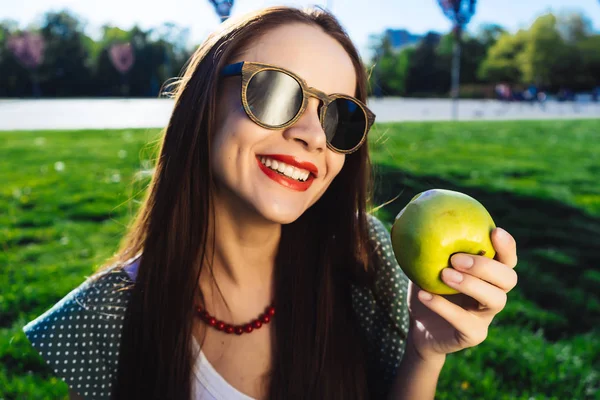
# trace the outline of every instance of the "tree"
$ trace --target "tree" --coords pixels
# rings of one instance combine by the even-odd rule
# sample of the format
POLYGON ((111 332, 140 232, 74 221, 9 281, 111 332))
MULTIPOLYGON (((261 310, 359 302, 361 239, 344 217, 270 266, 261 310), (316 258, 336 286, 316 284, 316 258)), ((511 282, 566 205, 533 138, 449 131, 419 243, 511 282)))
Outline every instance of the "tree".
POLYGON ((190 35, 190 28, 180 28, 175 23, 167 22, 154 31, 157 38, 157 44, 163 48, 165 58, 164 69, 161 73, 167 80, 182 70, 190 55, 187 49, 187 45, 190 35))
POLYGON ((18 34, 10 35, 7 40, 7 47, 20 64, 25 68, 30 71, 31 80, 33 88, 33 96, 38 98, 41 94, 37 77, 37 70, 44 58, 45 46, 45 42, 42 36, 36 32, 23 32, 18 34))
POLYGON ((136 26, 129 31, 125 31, 116 27, 108 26, 103 27, 103 36, 100 42, 102 47, 96 64, 95 79, 98 84, 98 94, 104 96, 119 96, 123 94, 124 84, 129 96, 157 96, 164 83, 180 71, 190 55, 185 47, 189 31, 184 29, 180 30, 175 25, 171 25, 145 31, 136 26), (120 46, 130 42, 132 59, 135 61, 128 70, 119 70, 111 60, 110 49, 114 46, 120 46), (166 40, 175 40, 175 44, 166 40))
POLYGON ((12 36, 18 34, 18 22, 11 20, 4 20, 0 22, 0 75, 2 84, 0 84, 0 97, 25 96, 30 96, 33 91, 29 71, 21 64, 10 50, 8 44, 8 39, 12 36))
POLYGON ((419 93, 438 93, 448 87, 447 82, 448 82, 447 75, 443 75, 443 71, 437 51, 441 38, 440 34, 433 32, 428 32, 419 43, 411 56, 410 70, 409 71, 410 79, 407 83, 407 91, 412 94, 419 93))
POLYGON ((599 75, 600 77, 600 55, 598 50, 600 49, 600 36, 594 34, 592 23, 586 16, 578 13, 560 14, 557 19, 556 28, 564 43, 560 52, 560 62, 553 71, 554 80, 555 86, 564 86, 572 88, 574 90, 587 90, 600 84, 599 75))
POLYGON ((581 60, 582 74, 584 81, 584 87, 589 88, 600 87, 600 50, 600 35, 594 35, 583 39, 576 44, 577 49, 581 55, 581 60))
POLYGON ((104 95, 117 96, 122 94, 122 83, 127 82, 129 89, 129 94, 137 96, 157 96, 165 81, 180 73, 191 55, 187 47, 190 29, 180 29, 175 24, 167 23, 158 28, 145 31, 135 27, 129 31, 112 26, 104 26, 102 39, 96 41, 82 33, 84 26, 73 14, 64 11, 46 13, 40 26, 34 26, 34 31, 40 33, 39 37, 19 31, 17 22, 6 20, 0 21, 0 74, 2 78, 0 86, 0 97, 21 97, 30 96, 34 91, 33 82, 38 82, 44 96, 93 96, 104 95), (124 43, 130 43, 133 57, 136 61, 124 77, 110 60, 110 47, 124 43), (30 72, 34 66, 33 61, 38 65, 35 81, 31 79, 30 72), (46 43, 42 58, 41 47, 37 46, 37 51, 29 44, 46 43), (22 40, 28 37, 35 37, 33 41, 22 40))
POLYGON ((407 84, 410 79, 410 71, 412 63, 412 57, 414 53, 414 48, 410 47, 406 47, 398 53, 394 53, 391 48, 391 44, 388 36, 384 34, 380 36, 375 35, 371 36, 371 48, 374 53, 372 71, 371 81, 374 88, 374 95, 379 97, 383 95, 404 96, 408 95, 408 89, 407 84))
POLYGON ((520 62, 522 75, 522 80, 527 83, 533 83, 546 86, 552 84, 552 72, 555 65, 565 62, 563 57, 567 51, 565 44, 558 31, 556 26, 557 18, 552 14, 547 14, 536 19, 529 31, 527 40, 522 52, 518 58, 520 62))
POLYGON ((45 59, 40 68, 40 84, 45 95, 52 96, 82 96, 90 93, 92 87, 91 80, 91 75, 88 65, 90 61, 85 42, 89 40, 83 32, 84 26, 75 16, 65 10, 60 12, 50 12, 45 15, 41 31, 46 43, 45 59))
MULTIPOLYGON (((486 42, 479 39, 479 37, 464 34, 461 43, 460 76, 460 84, 470 84, 479 83, 483 80, 478 76, 477 71, 480 65, 486 57, 489 48, 486 42)), ((442 74, 448 77, 445 81, 446 83, 444 87, 446 92, 450 87, 450 75, 451 71, 450 67, 452 59, 455 42, 455 37, 451 33, 443 36, 437 49, 439 69, 442 74)))
POLYGON ((478 69, 478 78, 492 82, 496 82, 517 83, 521 81, 521 70, 518 59, 526 44, 528 32, 521 30, 517 34, 513 35, 507 33, 503 33, 489 50, 487 56, 478 69))
POLYGON ((598 70, 600 66, 600 57, 598 53, 600 43, 585 17, 570 14, 557 17, 552 14, 546 14, 536 19, 529 30, 521 30, 516 35, 502 34, 498 40, 490 49, 486 58, 479 68, 480 77, 492 81, 512 83, 535 84, 551 91, 567 88, 574 90, 583 90, 591 88, 598 82, 598 70))
POLYGON ((559 15, 557 19, 556 26, 559 33, 565 42, 573 44, 585 39, 593 34, 593 25, 590 19, 583 15, 578 13, 567 13, 559 15))
POLYGON ((116 70, 121 74, 122 82, 122 92, 125 96, 129 95, 128 74, 135 62, 135 56, 130 42, 124 43, 116 43, 111 45, 108 50, 109 59, 116 70))
POLYGON ((499 25, 495 24, 485 24, 480 27, 476 36, 476 39, 487 49, 494 45, 501 36, 507 32, 504 28, 499 25))

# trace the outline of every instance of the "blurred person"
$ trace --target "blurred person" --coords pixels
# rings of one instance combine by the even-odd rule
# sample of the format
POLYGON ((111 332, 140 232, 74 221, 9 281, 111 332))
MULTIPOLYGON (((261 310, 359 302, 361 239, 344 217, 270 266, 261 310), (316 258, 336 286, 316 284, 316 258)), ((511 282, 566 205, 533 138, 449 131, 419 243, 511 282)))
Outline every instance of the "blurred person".
POLYGON ((545 111, 546 110, 546 106, 547 96, 546 92, 542 90, 540 90, 537 94, 537 100, 539 104, 541 109, 545 111))
POLYGON ((272 7, 228 20, 195 51, 183 76, 174 87, 175 106, 161 141, 160 152, 148 194, 118 252, 89 278, 42 315, 23 327, 30 342, 70 388, 71 398, 100 399, 432 399, 447 355, 483 342, 493 317, 505 307, 507 293, 516 285, 516 245, 511 235, 498 228, 491 233, 496 259, 461 254, 452 256, 454 269, 444 270, 443 280, 462 293, 454 296, 429 295, 408 280, 396 262, 387 230, 370 212, 371 172, 367 135, 376 118, 366 105, 367 76, 354 44, 335 18, 325 10, 272 7), (463 280, 454 284, 449 272, 463 280))

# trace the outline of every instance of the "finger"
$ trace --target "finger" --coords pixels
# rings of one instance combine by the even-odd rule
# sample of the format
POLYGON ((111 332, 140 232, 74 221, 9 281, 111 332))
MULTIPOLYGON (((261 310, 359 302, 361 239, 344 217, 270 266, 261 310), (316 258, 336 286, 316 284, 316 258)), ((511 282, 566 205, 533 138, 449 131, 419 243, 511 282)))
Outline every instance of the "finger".
POLYGON ((462 337, 466 340, 468 345, 473 346, 483 342, 487 336, 488 325, 485 321, 457 305, 440 295, 437 295, 421 290, 417 293, 421 303, 444 319, 453 327, 457 330, 462 337), (432 296, 428 301, 426 295, 432 296))
POLYGON ((491 237, 493 246, 496 251, 495 259, 508 266, 514 268, 517 264, 516 241, 508 232, 501 228, 495 228, 492 232, 491 237))
POLYGON ((512 290, 516 285, 518 281, 517 273, 510 267, 496 260, 493 260, 483 256, 476 256, 463 253, 459 253, 452 256, 451 261, 452 266, 456 269, 478 278, 500 288, 506 292, 512 290))
POLYGON ((471 275, 460 272, 452 268, 445 268, 442 272, 442 279, 447 285, 472 298, 481 304, 485 314, 491 314, 495 315, 505 307, 507 300, 507 295, 505 291, 500 288, 471 275))

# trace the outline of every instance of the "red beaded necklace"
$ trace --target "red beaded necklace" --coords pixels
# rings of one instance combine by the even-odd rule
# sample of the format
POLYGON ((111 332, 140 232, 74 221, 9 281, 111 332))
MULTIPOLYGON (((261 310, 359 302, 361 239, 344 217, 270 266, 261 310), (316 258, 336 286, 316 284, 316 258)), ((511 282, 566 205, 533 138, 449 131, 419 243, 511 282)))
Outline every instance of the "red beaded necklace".
POLYGON ((231 325, 217 319, 211 315, 201 306, 196 307, 198 313, 200 317, 204 322, 218 330, 230 334, 234 333, 238 335, 245 333, 250 333, 255 329, 261 328, 263 324, 269 323, 275 314, 275 307, 272 305, 267 307, 264 313, 259 316, 259 318, 254 320, 249 323, 241 325, 231 325))

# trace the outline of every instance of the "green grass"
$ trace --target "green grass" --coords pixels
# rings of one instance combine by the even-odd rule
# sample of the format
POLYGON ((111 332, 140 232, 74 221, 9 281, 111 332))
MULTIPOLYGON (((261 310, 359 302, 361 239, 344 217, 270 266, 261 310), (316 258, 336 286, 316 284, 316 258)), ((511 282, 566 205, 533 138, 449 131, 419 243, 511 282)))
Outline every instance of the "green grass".
MULTIPOLYGON (((507 307, 494 321, 486 341, 479 346, 449 356, 439 381, 438 399, 599 399, 600 377, 600 244, 600 120, 553 121, 378 124, 369 139, 377 173, 375 205, 400 197, 377 213, 389 225, 395 215, 417 192, 432 188, 444 188, 462 191, 480 200, 499 224, 514 235, 519 245, 519 285, 510 293, 507 307)), ((140 172, 149 169, 159 130, 116 130, 112 131, 45 131, 0 133, 0 266, 0 399, 66 398, 67 385, 56 378, 29 344, 20 328, 62 298, 114 252, 148 181, 148 175, 140 172)))
POLYGON ((432 176, 457 182, 464 186, 485 188, 496 191, 507 191, 515 194, 532 196, 540 199, 558 201, 575 206, 595 216, 600 216, 600 185, 597 180, 600 175, 600 133, 598 120, 578 121, 515 121, 492 123, 488 122, 387 124, 377 126, 372 143, 374 162, 420 176, 432 176))

